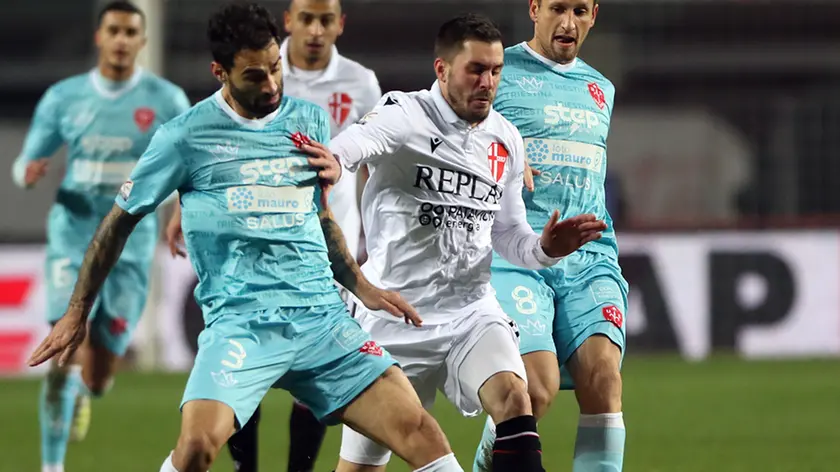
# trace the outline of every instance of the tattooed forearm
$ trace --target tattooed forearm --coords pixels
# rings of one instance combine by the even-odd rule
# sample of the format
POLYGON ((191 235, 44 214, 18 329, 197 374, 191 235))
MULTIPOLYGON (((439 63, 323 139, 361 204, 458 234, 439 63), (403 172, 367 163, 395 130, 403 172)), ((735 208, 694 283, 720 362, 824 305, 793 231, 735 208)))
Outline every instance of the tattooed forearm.
POLYGON ((335 280, 348 290, 358 296, 359 295, 357 291, 366 281, 357 263, 355 258, 348 249, 343 233, 329 209, 322 209, 319 214, 321 226, 324 234, 328 250, 328 255, 335 280))
POLYGON ((142 217, 130 214, 115 204, 112 209, 99 225, 87 250, 82 263, 72 297, 70 301, 70 305, 80 305, 86 308, 86 315, 92 306, 108 274, 117 261, 131 232, 142 217))

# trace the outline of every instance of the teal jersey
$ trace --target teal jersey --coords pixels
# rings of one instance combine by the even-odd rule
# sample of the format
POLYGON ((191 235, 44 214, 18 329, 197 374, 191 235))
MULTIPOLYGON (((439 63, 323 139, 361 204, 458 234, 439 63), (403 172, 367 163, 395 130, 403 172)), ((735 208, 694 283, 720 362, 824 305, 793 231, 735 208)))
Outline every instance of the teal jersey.
POLYGON ((156 129, 189 108, 190 103, 183 90, 170 82, 147 71, 138 68, 131 78, 125 81, 115 82, 104 78, 96 69, 61 81, 50 87, 39 101, 21 153, 14 165, 14 180, 22 187, 26 166, 30 161, 50 157, 63 145, 67 145, 67 161, 66 172, 60 187, 59 196, 67 208, 100 220, 111 208, 114 197, 147 146, 156 129))
MULTIPOLYGON (((505 63, 494 109, 514 124, 524 139, 526 157, 531 167, 540 171, 540 175, 535 177, 535 192, 523 190, 528 222, 536 232, 541 232, 554 210, 560 210, 562 219, 590 212, 608 224, 600 240, 588 243, 583 249, 617 259, 618 250, 612 220, 607 211, 604 186, 607 166, 607 139, 614 100, 614 87, 610 81, 579 58, 569 65, 556 64, 538 55, 523 43, 505 49, 505 63)), ((503 262, 496 256, 497 262, 503 262)))
POLYGON ((117 204, 130 213, 137 215, 151 212, 173 191, 179 191, 182 211, 182 225, 188 254, 199 281, 195 294, 207 324, 224 314, 239 314, 282 307, 310 307, 342 302, 332 277, 326 244, 318 216, 320 189, 316 170, 308 164, 306 155, 296 145, 306 137, 327 144, 330 136, 329 120, 325 111, 309 102, 285 96, 277 111, 259 120, 245 120, 227 104, 220 91, 160 128, 116 198, 117 204))

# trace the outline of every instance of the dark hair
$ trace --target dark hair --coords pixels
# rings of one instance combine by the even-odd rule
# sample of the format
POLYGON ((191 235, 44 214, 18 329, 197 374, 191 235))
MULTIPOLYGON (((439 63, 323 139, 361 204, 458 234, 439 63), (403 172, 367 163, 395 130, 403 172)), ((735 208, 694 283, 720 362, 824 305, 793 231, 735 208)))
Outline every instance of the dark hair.
POLYGON ((213 59, 229 71, 233 65, 235 55, 242 50, 260 50, 264 48, 273 40, 279 43, 279 28, 273 15, 264 7, 252 2, 237 1, 227 4, 212 15, 208 23, 207 34, 213 59))
POLYGON ((104 17, 108 12, 121 12, 141 15, 140 16, 144 25, 146 20, 145 15, 142 10, 129 1, 119 0, 110 2, 107 4, 99 11, 97 24, 100 26, 104 17))
POLYGON ((493 21, 482 15, 470 13, 456 17, 446 22, 440 28, 435 43, 435 55, 446 60, 450 59, 462 49, 466 41, 475 40, 490 43, 502 41, 502 34, 493 21))

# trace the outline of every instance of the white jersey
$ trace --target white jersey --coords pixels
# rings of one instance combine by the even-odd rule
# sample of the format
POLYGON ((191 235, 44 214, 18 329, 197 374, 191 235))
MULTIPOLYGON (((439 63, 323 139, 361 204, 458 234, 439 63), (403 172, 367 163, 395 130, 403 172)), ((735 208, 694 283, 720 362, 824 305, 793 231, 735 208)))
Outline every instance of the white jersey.
MULTIPOLYGON (((290 64, 288 54, 288 38, 280 45, 285 94, 313 102, 327 111, 330 116, 331 135, 334 136, 347 127, 357 121, 374 107, 381 96, 381 90, 375 73, 358 63, 340 55, 333 45, 330 61, 325 69, 316 71, 297 69, 290 64)), ((357 203, 358 182, 356 174, 347 172, 333 189, 331 208, 353 255, 359 254, 359 236, 362 224, 357 203)))
POLYGON ((368 279, 383 289, 397 291, 419 310, 426 324, 444 323, 470 312, 465 307, 495 294, 489 282, 493 249, 512 263, 525 268, 539 269, 556 264, 561 259, 548 257, 541 248, 539 237, 527 223, 522 193, 524 168, 523 140, 514 126, 494 110, 481 124, 474 127, 460 119, 444 99, 436 81, 431 89, 412 93, 390 92, 383 97, 372 112, 333 139, 329 147, 346 168, 354 171, 361 163, 370 165, 370 177, 362 197, 362 216, 367 235, 368 260, 362 269, 368 279))

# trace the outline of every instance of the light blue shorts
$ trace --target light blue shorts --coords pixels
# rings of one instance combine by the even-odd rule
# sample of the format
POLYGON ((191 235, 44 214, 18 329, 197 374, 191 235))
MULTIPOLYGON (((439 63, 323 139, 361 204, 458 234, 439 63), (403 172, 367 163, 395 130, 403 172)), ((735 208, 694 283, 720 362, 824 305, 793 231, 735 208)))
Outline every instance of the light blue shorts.
POLYGON ((304 308, 284 308, 250 313, 223 315, 204 328, 198 339, 199 348, 181 405, 193 400, 215 400, 230 406, 235 412, 238 428, 246 423, 270 388, 283 388, 311 410, 319 420, 328 423, 338 423, 331 415, 349 404, 396 362, 389 353, 374 343, 357 321, 350 317, 344 303, 304 308))
POLYGON ((549 351, 555 353, 561 366, 561 389, 573 389, 574 385, 565 364, 586 339, 597 334, 606 336, 621 349, 623 359, 625 348, 625 328, 624 317, 626 312, 628 287, 616 263, 599 254, 579 251, 571 255, 552 268, 539 271, 526 270, 512 266, 506 262, 494 259, 491 282, 497 293, 497 298, 507 315, 517 323, 520 331, 520 351, 522 355, 538 351, 549 351))

